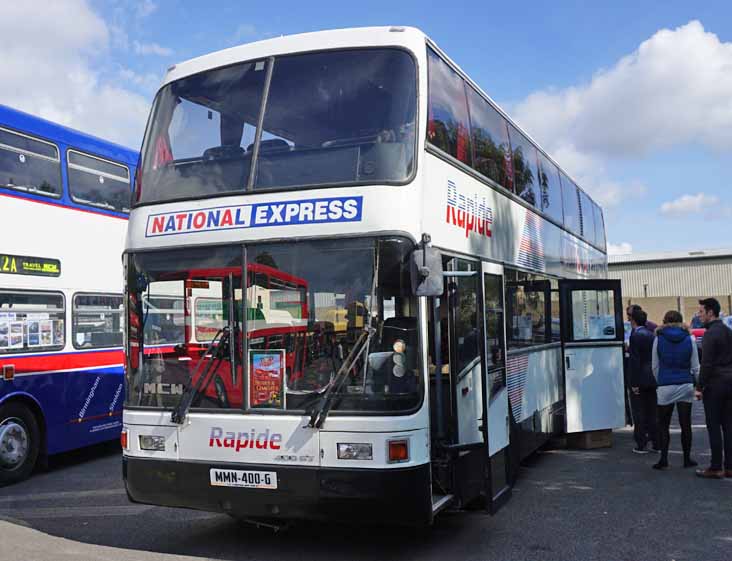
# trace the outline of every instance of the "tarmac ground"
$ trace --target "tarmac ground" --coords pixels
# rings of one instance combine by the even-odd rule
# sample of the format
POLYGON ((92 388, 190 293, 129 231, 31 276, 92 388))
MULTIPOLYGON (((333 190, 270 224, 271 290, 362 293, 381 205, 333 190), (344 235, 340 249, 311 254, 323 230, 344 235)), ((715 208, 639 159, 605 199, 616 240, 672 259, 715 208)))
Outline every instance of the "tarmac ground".
MULTIPOLYGON (((590 450, 555 449, 538 452, 524 465, 510 501, 495 517, 477 511, 443 513, 429 532, 415 532, 401 528, 300 523, 280 533, 238 524, 225 515, 132 504, 127 500, 122 480, 119 447, 113 443, 67 454, 53 459, 49 470, 15 486, 0 489, 0 561, 185 560, 196 559, 297 561, 302 560, 472 560, 725 561, 732 561, 732 480, 702 480, 681 466, 679 429, 672 431, 671 469, 662 473, 650 468, 658 456, 633 454, 632 428, 615 431, 613 448, 590 450)), ((701 403, 694 403, 694 455, 701 465, 708 465, 710 459, 701 403)))

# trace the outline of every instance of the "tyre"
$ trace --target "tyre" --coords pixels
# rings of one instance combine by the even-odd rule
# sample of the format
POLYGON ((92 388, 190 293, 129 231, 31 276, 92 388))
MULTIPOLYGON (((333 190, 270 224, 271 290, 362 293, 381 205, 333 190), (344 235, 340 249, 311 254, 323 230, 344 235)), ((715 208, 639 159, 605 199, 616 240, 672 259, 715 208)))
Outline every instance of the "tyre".
POLYGON ((216 394, 217 401, 220 407, 224 409, 229 409, 229 404, 225 384, 221 378, 217 376, 214 383, 216 394))
POLYGON ((21 481, 29 477, 35 466, 40 450, 40 430, 35 416, 28 407, 20 403, 8 403, 0 406, 0 487, 21 481))

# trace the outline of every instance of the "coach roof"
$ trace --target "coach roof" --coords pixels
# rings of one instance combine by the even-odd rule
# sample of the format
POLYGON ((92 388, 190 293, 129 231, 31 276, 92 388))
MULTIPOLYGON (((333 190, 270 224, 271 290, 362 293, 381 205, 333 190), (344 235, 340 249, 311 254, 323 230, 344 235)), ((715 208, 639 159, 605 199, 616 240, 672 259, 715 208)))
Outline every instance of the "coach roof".
POLYGON ((172 66, 164 78, 163 85, 181 78, 211 69, 246 61, 260 60, 270 56, 330 49, 338 49, 383 46, 395 46, 408 48, 416 53, 424 49, 426 35, 416 28, 391 26, 389 27, 375 27, 353 28, 312 32, 285 36, 249 43, 204 55, 172 66))

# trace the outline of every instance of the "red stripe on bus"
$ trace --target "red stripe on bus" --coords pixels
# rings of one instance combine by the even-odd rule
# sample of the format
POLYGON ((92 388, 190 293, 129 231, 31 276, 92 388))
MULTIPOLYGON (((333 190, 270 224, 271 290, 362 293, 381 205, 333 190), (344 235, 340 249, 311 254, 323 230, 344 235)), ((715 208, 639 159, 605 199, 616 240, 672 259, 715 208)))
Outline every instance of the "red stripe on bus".
POLYGON ((99 415, 90 416, 79 419, 74 419, 70 420, 67 424, 77 424, 90 421, 108 418, 121 416, 123 412, 119 411, 109 411, 111 412, 99 415))

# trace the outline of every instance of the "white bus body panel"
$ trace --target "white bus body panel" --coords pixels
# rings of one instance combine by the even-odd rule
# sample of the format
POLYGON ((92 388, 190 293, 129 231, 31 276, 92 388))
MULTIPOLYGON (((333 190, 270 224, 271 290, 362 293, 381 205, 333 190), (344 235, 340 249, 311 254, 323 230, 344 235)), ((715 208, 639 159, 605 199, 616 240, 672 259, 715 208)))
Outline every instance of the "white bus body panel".
POLYGON ((562 229, 522 205, 497 192, 482 182, 429 152, 423 152, 422 158, 424 198, 422 211, 423 221, 421 230, 431 234, 434 246, 541 273, 567 278, 604 278, 606 271, 604 255, 584 242, 573 238, 562 229))
POLYGON ((483 413, 482 380, 482 369, 481 362, 477 361, 474 366, 465 372, 457 382, 455 392, 457 407, 458 435, 460 444, 470 444, 482 442, 484 437, 481 430, 483 413))
POLYGON ((429 429, 424 423, 426 407, 422 407, 419 413, 410 416, 367 418, 378 422, 368 424, 368 431, 364 432, 364 417, 329 417, 321 430, 307 427, 309 417, 297 415, 266 415, 190 413, 182 426, 175 425, 170 421, 171 411, 153 411, 125 410, 124 425, 128 432, 129 449, 125 451, 126 456, 239 464, 245 463, 298 466, 313 466, 347 468, 402 468, 429 463, 429 429), (341 460, 337 457, 337 443, 367 443, 372 445, 373 459, 369 461, 341 460), (387 460, 388 440, 407 439, 410 453, 409 461, 390 464, 387 460), (166 442, 165 450, 157 453, 140 449, 139 437, 143 435, 165 436, 166 442), (422 423, 422 428, 413 428, 422 423))
MULTIPOLYGON (((18 275, 2 275, 0 286, 7 289, 64 290, 67 294, 67 310, 72 304, 68 295, 76 291, 121 293, 123 284, 121 258, 128 220, 53 204, 46 204, 17 197, 1 196, 2 210, 3 253, 57 259, 61 260, 61 276, 49 277, 18 275)), ((67 337, 67 346, 71 347, 71 339, 67 337)))
POLYGON ((625 424, 625 413, 623 367, 623 348, 618 346, 588 348, 574 347, 565 349, 565 359, 570 366, 565 365, 566 402, 567 414, 567 432, 571 433, 605 429, 622 428, 625 424))

